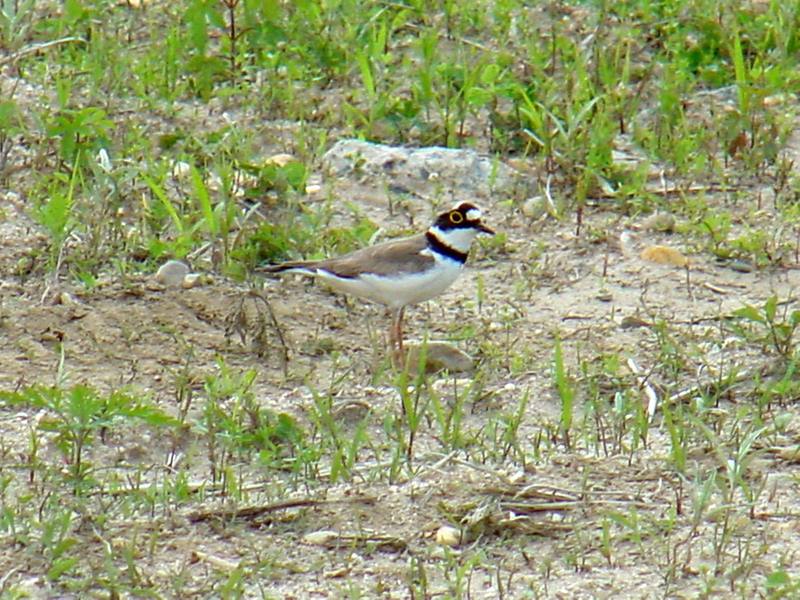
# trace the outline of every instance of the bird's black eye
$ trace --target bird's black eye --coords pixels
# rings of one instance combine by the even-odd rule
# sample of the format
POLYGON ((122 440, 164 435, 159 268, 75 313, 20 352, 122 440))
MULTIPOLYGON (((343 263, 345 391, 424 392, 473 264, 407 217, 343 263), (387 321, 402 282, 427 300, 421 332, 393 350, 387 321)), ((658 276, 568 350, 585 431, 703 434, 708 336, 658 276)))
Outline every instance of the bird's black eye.
POLYGON ((455 225, 459 224, 464 220, 464 216, 458 211, 451 211, 449 214, 449 218, 451 223, 455 225))

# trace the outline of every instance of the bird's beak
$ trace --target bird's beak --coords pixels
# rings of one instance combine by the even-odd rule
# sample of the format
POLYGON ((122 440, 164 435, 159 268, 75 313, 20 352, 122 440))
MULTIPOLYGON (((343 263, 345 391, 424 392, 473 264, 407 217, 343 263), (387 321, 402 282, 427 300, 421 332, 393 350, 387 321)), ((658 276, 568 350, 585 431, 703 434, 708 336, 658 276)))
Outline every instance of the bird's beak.
POLYGON ((496 232, 481 222, 477 222, 476 227, 480 232, 488 233, 486 234, 494 235, 495 233, 496 232))

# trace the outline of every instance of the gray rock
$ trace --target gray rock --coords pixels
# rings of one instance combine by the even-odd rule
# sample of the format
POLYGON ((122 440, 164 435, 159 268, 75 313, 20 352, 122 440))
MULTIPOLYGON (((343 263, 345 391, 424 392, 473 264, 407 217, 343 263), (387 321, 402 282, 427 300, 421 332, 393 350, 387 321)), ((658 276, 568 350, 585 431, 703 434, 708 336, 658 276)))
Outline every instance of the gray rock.
POLYGON ((183 285, 184 278, 190 273, 189 267, 183 262, 176 260, 169 260, 158 269, 155 277, 158 282, 168 287, 179 287, 183 285))
POLYGON ((323 165, 329 174, 338 177, 355 177, 359 179, 377 179, 386 181, 396 188, 415 190, 429 186, 454 192, 459 196, 465 195, 487 197, 500 190, 509 195, 513 195, 513 188, 523 183, 523 174, 499 160, 472 150, 437 147, 415 148, 396 147, 350 139, 338 141, 323 157, 323 165))
MULTIPOLYGON (((427 345, 425 368, 427 374, 445 370, 451 373, 468 373, 474 371, 474 362, 471 357, 451 344, 446 342, 429 341, 427 345)), ((422 345, 416 341, 406 344, 407 353, 406 362, 409 373, 414 373, 418 372, 418 366, 422 345)))

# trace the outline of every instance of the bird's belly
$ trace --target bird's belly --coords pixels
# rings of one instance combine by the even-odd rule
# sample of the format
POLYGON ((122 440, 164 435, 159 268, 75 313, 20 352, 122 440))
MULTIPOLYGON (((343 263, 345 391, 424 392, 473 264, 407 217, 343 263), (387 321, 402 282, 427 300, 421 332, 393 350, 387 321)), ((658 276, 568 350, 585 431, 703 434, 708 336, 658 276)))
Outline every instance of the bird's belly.
POLYGON ((384 277, 371 274, 363 274, 358 277, 350 279, 324 277, 335 288, 341 291, 359 296, 394 308, 426 301, 440 294, 454 282, 462 271, 462 265, 453 261, 437 261, 431 270, 416 274, 406 273, 393 277, 384 277))
POLYGON ((431 270, 416 274, 407 273, 395 278, 381 278, 369 275, 362 278, 374 288, 380 298, 375 297, 376 301, 386 304, 391 307, 398 308, 402 306, 419 303, 430 299, 440 294, 456 280, 462 269, 462 265, 455 263, 437 261, 431 270))

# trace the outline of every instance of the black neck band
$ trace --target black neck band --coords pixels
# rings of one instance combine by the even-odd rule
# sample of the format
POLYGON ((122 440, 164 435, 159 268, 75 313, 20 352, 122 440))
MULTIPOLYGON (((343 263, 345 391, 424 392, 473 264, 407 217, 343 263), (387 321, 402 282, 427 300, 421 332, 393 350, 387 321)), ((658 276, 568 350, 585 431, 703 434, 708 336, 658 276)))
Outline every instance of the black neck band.
POLYGON ((432 232, 426 232, 426 237, 428 245, 431 249, 462 264, 466 262, 468 255, 445 244, 432 232))

